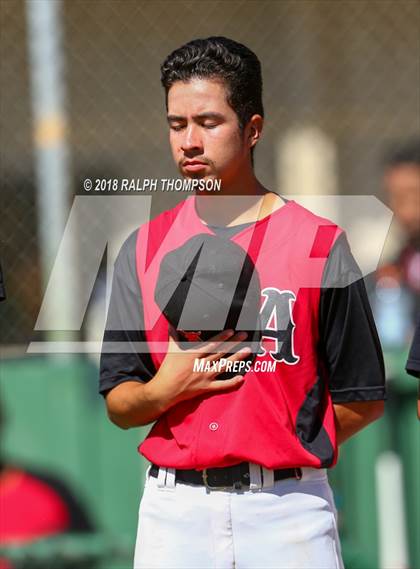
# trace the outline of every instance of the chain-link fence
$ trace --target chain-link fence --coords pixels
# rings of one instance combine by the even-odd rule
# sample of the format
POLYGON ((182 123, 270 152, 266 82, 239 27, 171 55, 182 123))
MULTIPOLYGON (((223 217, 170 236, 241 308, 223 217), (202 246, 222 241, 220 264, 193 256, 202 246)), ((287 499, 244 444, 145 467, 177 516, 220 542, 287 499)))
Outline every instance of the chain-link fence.
MULTIPOLYGON (((223 34, 249 46, 262 61, 266 123, 255 156, 256 175, 266 187, 283 194, 375 195, 382 198, 383 157, 388 147, 420 132, 420 3, 416 0, 341 0, 213 1, 49 0, 57 9, 57 27, 62 31, 51 59, 59 57, 62 64, 59 86, 63 96, 62 118, 50 117, 40 130, 33 111, 37 77, 32 49, 45 38, 30 22, 41 5, 37 0, 4 0, 0 1, 1 152, 0 175, 2 206, 0 253, 8 300, 0 304, 1 331, 5 352, 25 351, 30 341, 39 337, 33 332, 51 269, 51 258, 46 260, 45 242, 51 234, 52 250, 59 245, 52 221, 57 211, 46 202, 39 174, 39 150, 60 138, 67 149, 64 218, 68 218, 75 196, 85 196, 84 179, 162 179, 178 175, 170 154, 163 92, 160 82, 160 64, 168 53, 192 38, 223 34), (326 159, 326 172, 311 179, 311 170, 301 177, 308 148, 326 159)), ((29 358, 20 359, 27 368, 9 366, 9 402, 21 407, 17 432, 22 434, 8 446, 31 451, 37 438, 42 451, 32 454, 68 462, 92 496, 99 516, 134 536, 135 514, 124 527, 133 488, 137 489, 137 462, 118 464, 110 448, 123 445, 115 429, 102 432, 103 410, 97 408, 96 368, 87 382, 79 369, 67 369, 68 389, 63 397, 63 368, 51 368, 47 374, 43 366, 55 365, 53 359, 40 362, 37 376, 29 358), (54 441, 54 446, 40 433, 28 444, 28 425, 39 424, 54 441), (128 495, 114 499, 115 482, 125 476, 133 477, 119 486, 128 495), (60 425, 74 443, 73 455, 68 449, 55 425, 60 425), (45 422, 39 421, 40 403, 45 404, 45 422), (102 440, 103 457, 99 460, 98 442, 102 440), (60 406, 65 397, 75 405, 60 406), (101 477, 103 493, 97 491, 97 482, 101 477), (99 426, 92 427, 94 415, 99 426)), ((350 446, 337 487, 348 487, 343 526, 355 543, 375 552, 372 464, 385 436, 382 426, 366 435, 364 452, 350 446), (359 499, 352 499, 356 487, 359 499), (366 523, 360 523, 360 510, 366 523)), ((415 520, 415 434, 411 383, 406 398, 395 399, 397 410, 403 407, 404 414, 389 418, 389 433, 397 432, 399 453, 405 454, 408 519, 415 520)), ((89 210, 78 230, 79 249, 87 245, 91 236, 108 230, 100 209, 95 215, 89 210)), ((151 216, 175 205, 185 194, 157 192, 152 195, 151 216)), ((417 522, 408 528, 413 564, 420 557, 415 551, 417 522)), ((358 554, 351 541, 346 544, 353 556, 358 554)), ((349 567, 368 567, 362 563, 349 563, 349 567)), ((103 275, 106 257, 99 264, 103 275)), ((98 307, 105 312, 104 301, 98 307)))
MULTIPOLYGON (((225 34, 249 46, 259 55, 263 68, 266 121, 264 135, 256 154, 256 174, 267 187, 281 191, 276 149, 278 142, 291 128, 301 125, 311 125, 325 132, 336 148, 338 180, 336 191, 343 194, 381 194, 381 158, 388 143, 419 131, 419 3, 414 1, 354 1, 332 2, 314 0, 258 2, 250 1, 191 2, 67 1, 62 3, 60 16, 63 32, 64 89, 67 114, 67 141, 70 152, 70 173, 72 192, 83 194, 81 179, 100 177, 154 178, 174 175, 175 171, 169 152, 159 65, 170 51, 191 38, 225 34)), ((37 205, 32 119, 27 15, 24 2, 2 1, 1 6, 1 120, 2 258, 9 301, 2 305, 3 341, 8 344, 29 342, 40 305, 42 290, 38 233, 42 222, 37 205)), ((182 197, 166 193, 153 195, 152 214, 170 207, 182 197)))
MULTIPOLYGON (((403 138, 419 130, 419 4, 411 1, 371 1, 333 2, 304 1, 173 2, 65 1, 59 14, 64 31, 63 55, 71 171, 72 192, 82 194, 81 180, 85 177, 166 177, 174 174, 167 139, 163 95, 159 80, 159 65, 170 51, 195 36, 225 35, 249 45, 261 58, 264 80, 264 99, 267 117, 264 135, 256 154, 256 172, 267 187, 281 191, 275 152, 277 143, 288 130, 298 125, 312 125, 326 133, 337 149, 339 181, 337 191, 346 194, 380 194, 381 158, 385 145, 395 139, 403 138)), ((2 256, 9 300, 3 307, 3 341, 7 343, 26 343, 30 338, 42 296, 38 234, 42 221, 39 217, 34 169, 33 132, 26 12, 24 3, 3 1, 1 5, 2 154, 1 175, 2 197, 2 256)), ((154 195, 152 213, 171 206, 179 197, 173 194, 154 195)))

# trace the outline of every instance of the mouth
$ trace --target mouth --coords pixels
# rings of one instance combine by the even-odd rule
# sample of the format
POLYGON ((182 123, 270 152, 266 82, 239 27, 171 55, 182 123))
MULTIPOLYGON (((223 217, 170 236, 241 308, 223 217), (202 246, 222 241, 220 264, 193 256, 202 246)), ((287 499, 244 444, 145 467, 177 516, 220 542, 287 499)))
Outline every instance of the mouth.
POLYGON ((183 162, 183 168, 188 171, 194 171, 201 170, 207 166, 207 164, 196 160, 188 160, 183 162))

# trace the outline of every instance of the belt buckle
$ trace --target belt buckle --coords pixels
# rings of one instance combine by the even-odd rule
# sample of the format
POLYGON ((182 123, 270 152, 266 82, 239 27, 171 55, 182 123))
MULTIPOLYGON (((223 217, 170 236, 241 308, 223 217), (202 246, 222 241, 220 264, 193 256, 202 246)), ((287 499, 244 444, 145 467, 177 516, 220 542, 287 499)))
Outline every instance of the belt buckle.
POLYGON ((210 490, 231 490, 235 488, 235 485, 225 486, 213 486, 209 485, 208 480, 207 468, 204 468, 202 472, 202 476, 205 487, 209 489, 210 490))

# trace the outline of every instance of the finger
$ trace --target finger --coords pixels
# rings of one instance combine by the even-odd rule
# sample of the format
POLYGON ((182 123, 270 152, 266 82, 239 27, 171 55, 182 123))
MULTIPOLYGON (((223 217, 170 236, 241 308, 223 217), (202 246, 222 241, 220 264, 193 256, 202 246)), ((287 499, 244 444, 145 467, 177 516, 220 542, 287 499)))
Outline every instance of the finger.
POLYGON ((232 337, 228 342, 224 342, 223 344, 219 345, 218 349, 214 351, 216 353, 212 353, 206 358, 210 361, 213 361, 219 359, 228 353, 234 351, 236 347, 242 343, 247 337, 247 332, 239 332, 232 337))
POLYGON ((247 346, 236 352, 230 356, 226 358, 225 357, 226 361, 238 361, 245 358, 251 354, 252 353, 252 349, 248 346, 247 346))
MULTIPOLYGON (((207 372, 209 377, 217 377, 221 373, 223 373, 224 368, 226 368, 229 362, 239 361, 249 356, 252 352, 251 348, 247 346, 243 348, 234 354, 230 357, 224 358, 217 360, 217 364, 213 364, 218 369, 215 371, 211 371, 207 372)), ((211 358, 206 358, 207 361, 215 361, 209 359, 211 358)), ((236 368, 235 371, 239 371, 236 368)))
POLYGON ((201 344, 197 347, 192 350, 203 356, 214 351, 229 338, 233 339, 234 335, 234 330, 224 330, 213 337, 209 340, 201 344))
POLYGON ((226 389, 230 387, 235 387, 241 385, 245 381, 243 375, 237 375, 232 378, 224 380, 213 380, 210 384, 208 388, 209 391, 220 391, 226 389))

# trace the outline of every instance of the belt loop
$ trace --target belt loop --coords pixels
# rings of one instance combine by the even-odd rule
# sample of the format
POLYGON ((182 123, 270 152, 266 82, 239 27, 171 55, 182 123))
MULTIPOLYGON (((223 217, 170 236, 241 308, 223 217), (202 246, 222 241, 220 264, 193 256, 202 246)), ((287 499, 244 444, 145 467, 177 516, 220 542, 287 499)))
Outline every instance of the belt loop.
POLYGON ((302 478, 302 472, 301 468, 297 468, 293 469, 295 470, 295 475, 297 480, 301 480, 302 478))
POLYGON ((158 471, 157 483, 157 487, 160 488, 164 488, 166 483, 166 481, 167 469, 164 467, 160 467, 158 471))
POLYGON ((166 483, 166 487, 172 489, 176 488, 175 487, 175 468, 167 468, 166 483))
POLYGON ((144 477, 146 481, 147 480, 150 478, 150 471, 152 467, 152 463, 151 465, 150 463, 146 469, 144 477))
POLYGON ((249 482, 250 486, 250 490, 257 490, 262 488, 262 478, 261 469, 259 465, 250 462, 249 465, 249 474, 250 478, 249 482))
POLYGON ((273 487, 274 483, 274 472, 272 469, 268 469, 263 466, 262 468, 263 474, 263 488, 268 488, 273 487))

